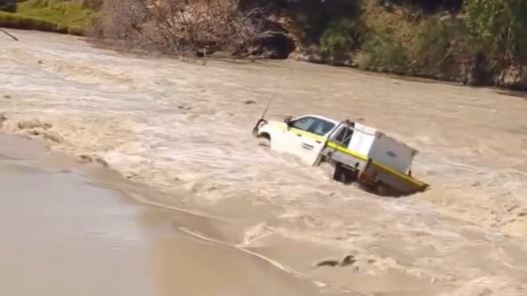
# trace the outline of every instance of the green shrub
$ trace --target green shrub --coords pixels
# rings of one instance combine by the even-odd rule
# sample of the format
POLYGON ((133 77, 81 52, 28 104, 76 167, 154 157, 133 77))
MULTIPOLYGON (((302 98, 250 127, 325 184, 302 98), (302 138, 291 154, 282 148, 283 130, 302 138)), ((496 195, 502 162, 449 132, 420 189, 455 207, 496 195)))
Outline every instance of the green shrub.
POLYGON ((27 29, 39 30, 48 31, 52 31, 56 29, 56 25, 50 22, 45 21, 37 18, 21 16, 21 15, 10 13, 0 12, 0 26, 12 28, 27 29))
POLYGON ((413 66, 420 75, 432 76, 446 78, 456 77, 460 75, 461 64, 476 52, 478 47, 476 42, 469 40, 469 35, 464 21, 454 17, 440 18, 436 16, 427 21, 422 27, 416 38, 414 48, 412 54, 413 66))
POLYGON ((21 15, 40 19, 77 30, 82 30, 88 26, 94 14, 92 10, 86 8, 83 1, 66 0, 62 1, 58 0, 28 0, 20 3, 18 6, 17 13, 21 14, 21 15))
POLYGON ((497 62, 497 66, 504 67, 514 63, 527 63, 527 1, 521 0, 495 0, 491 1, 473 0, 466 0, 464 6, 467 16, 467 23, 474 37, 480 40, 492 57, 497 62))
POLYGON ((358 62, 360 68, 371 70, 386 72, 391 72, 399 74, 404 74, 409 72, 408 64, 409 60, 407 48, 388 34, 384 33, 370 33, 362 47, 362 55, 358 62))
POLYGON ((337 61, 346 59, 354 49, 358 48, 362 42, 363 26, 358 21, 350 19, 341 19, 330 24, 329 26, 322 34, 320 42, 320 46, 321 54, 328 59, 333 61, 337 61))
POLYGON ((439 20, 438 18, 434 18, 427 22, 416 38, 416 45, 417 49, 416 54, 423 66, 434 66, 438 64, 447 53, 449 49, 451 39, 453 36, 450 24, 439 20))
POLYGON ((83 31, 79 29, 71 27, 62 26, 48 21, 33 17, 28 17, 13 13, 8 13, 0 11, 0 27, 33 30, 47 31, 49 32, 64 33, 76 35, 82 35, 83 31))
MULTIPOLYGON (((10 13, 0 12, 0 26, 22 29, 39 30, 44 31, 82 35, 89 24, 95 15, 94 11, 86 7, 98 7, 100 4, 100 0, 86 0, 82 1, 74 0, 28 0, 19 2, 16 13, 10 13)), ((0 0, 0 4, 9 2, 0 0)))

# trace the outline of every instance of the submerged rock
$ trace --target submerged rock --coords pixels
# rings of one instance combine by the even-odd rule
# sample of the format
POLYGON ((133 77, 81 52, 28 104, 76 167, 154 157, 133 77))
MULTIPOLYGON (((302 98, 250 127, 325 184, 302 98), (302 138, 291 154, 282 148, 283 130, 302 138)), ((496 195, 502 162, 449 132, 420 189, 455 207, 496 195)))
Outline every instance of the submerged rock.
POLYGON ((340 265, 343 266, 348 266, 353 264, 357 261, 353 255, 347 255, 343 260, 340 265))
POLYGON ((342 261, 338 260, 334 260, 332 259, 320 261, 320 262, 316 264, 316 267, 325 267, 323 266, 335 267, 339 266, 344 267, 352 265, 357 261, 354 255, 348 255, 344 257, 342 261))
POLYGON ((325 260, 316 264, 317 267, 321 267, 326 266, 335 267, 339 265, 339 261, 337 260, 325 260))
POLYGON ((43 122, 37 119, 32 120, 22 121, 17 124, 18 129, 22 130, 29 129, 33 129, 40 128, 45 130, 51 128, 52 126, 52 124, 45 122, 43 122))
POLYGON ((96 155, 92 155, 82 154, 77 157, 77 161, 82 164, 89 164, 96 163, 103 166, 104 167, 109 167, 109 164, 102 158, 96 155))

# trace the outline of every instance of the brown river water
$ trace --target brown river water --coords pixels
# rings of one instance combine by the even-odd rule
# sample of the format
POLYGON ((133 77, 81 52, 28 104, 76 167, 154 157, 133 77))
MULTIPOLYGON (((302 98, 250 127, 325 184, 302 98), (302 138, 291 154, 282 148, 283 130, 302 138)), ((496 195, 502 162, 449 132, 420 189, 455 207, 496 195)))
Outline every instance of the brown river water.
MULTIPOLYGON (((79 238, 70 233, 72 242, 57 247, 52 239, 43 238, 21 217, 37 209, 47 209, 48 203, 38 204, 14 216, 7 215, 10 232, 27 233, 29 238, 12 238, 15 248, 0 251, 0 259, 9 258, 10 271, 36 264, 35 272, 14 272, 10 279, 12 290, 47 274, 45 259, 81 273, 66 288, 92 287, 120 274, 142 287, 130 290, 146 296, 184 292, 197 295, 247 295, 271 286, 276 294, 332 293, 358 295, 527 295, 527 97, 521 94, 400 78, 297 62, 193 61, 128 55, 94 47, 77 37, 15 30, 20 42, 0 37, 0 110, 6 117, 0 124, 3 132, 23 135, 40 140, 49 150, 48 154, 66 153, 95 171, 106 165, 123 177, 97 176, 127 196, 89 186, 78 187, 79 197, 62 196, 49 210, 62 213, 56 219, 79 218, 75 231, 93 223, 95 230, 79 238), (326 169, 305 167, 297 159, 258 148, 249 131, 271 97, 270 119, 316 112, 336 119, 351 118, 377 127, 421 150, 412 173, 432 186, 429 191, 400 199, 379 198, 354 187, 334 183, 326 169), (81 240, 94 237, 101 261, 80 257, 91 248, 81 240), (42 238, 52 250, 62 250, 57 258, 28 247, 42 238), (324 260, 341 260, 346 256, 354 256, 350 265, 316 267, 324 260), (254 290, 227 290, 218 287, 233 280, 254 290), (92 191, 100 190, 96 204, 80 206, 92 191), (121 214, 92 217, 89 212, 107 211, 121 214), (182 269, 192 280, 178 281, 182 269), (203 259, 219 271, 204 267, 203 259), (59 257, 69 254, 80 261, 59 257), (196 282, 204 271, 209 276, 196 282), (109 226, 115 217, 117 226, 109 226)), ((68 188, 80 178, 74 174, 59 175, 45 170, 39 174, 50 181, 38 181, 31 187, 9 182, 17 190, 26 190, 27 197, 45 195, 45 185, 57 182, 68 188)), ((54 219, 40 224, 52 233, 63 230, 53 229, 54 219)), ((1 201, 6 210, 18 203, 8 199, 1 201)), ((55 278, 72 276, 71 271, 48 275, 55 278)), ((13 170, 5 168, 6 181, 13 170)))
MULTIPOLYGON (((41 146, 22 138, 0 135, 0 232, 2 236, 0 247, 0 295, 182 295, 320 295, 322 290, 316 284, 288 273, 267 261, 229 246, 192 236, 178 229, 188 229, 185 224, 200 226, 213 232, 214 220, 175 211, 167 212, 162 209, 143 205, 110 188, 104 181, 112 180, 114 188, 119 179, 105 171, 98 171, 99 182, 65 157, 49 157, 41 146)), ((128 183, 127 190, 133 191, 128 183)))

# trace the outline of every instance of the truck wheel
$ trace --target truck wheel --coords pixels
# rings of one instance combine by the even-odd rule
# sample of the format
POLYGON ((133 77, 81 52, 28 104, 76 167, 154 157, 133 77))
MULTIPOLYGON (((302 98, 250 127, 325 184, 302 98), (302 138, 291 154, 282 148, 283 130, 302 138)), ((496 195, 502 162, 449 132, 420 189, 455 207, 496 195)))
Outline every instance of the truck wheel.
POLYGON ((353 171, 345 167, 341 164, 340 163, 336 163, 333 178, 334 180, 345 184, 349 184, 355 180, 357 175, 356 172, 353 171))
POLYGON ((258 146, 264 147, 265 148, 270 149, 271 145, 271 141, 269 137, 265 135, 261 136, 260 136, 257 138, 258 142, 258 146))

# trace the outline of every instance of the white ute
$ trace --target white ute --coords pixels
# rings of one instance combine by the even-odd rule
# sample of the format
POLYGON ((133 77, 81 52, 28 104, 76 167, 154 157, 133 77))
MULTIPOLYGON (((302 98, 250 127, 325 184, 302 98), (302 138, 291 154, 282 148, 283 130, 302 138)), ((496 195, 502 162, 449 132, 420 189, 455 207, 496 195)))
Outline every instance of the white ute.
POLYGON ((335 167, 333 179, 347 184, 356 181, 367 188, 381 195, 390 195, 395 196, 406 195, 426 190, 428 185, 412 177, 411 166, 416 150, 398 141, 371 127, 347 120, 340 122, 318 115, 305 115, 295 118, 286 118, 283 122, 260 119, 253 130, 253 134, 273 150, 296 155, 309 165, 318 165, 322 162, 328 162, 335 167))

